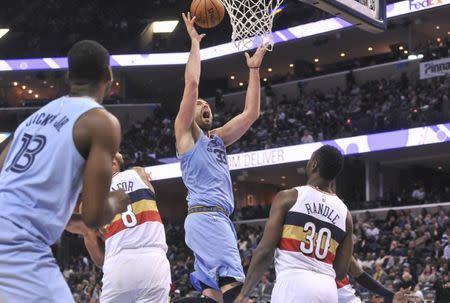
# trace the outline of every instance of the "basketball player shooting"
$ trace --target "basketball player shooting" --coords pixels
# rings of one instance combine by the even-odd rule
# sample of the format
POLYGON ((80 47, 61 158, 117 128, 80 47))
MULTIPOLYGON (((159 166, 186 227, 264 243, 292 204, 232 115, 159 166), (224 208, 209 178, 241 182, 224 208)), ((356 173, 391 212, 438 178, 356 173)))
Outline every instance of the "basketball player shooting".
POLYGON ((109 194, 111 178, 111 163, 118 149, 120 141, 120 125, 117 119, 100 106, 113 81, 109 60, 109 53, 103 46, 93 41, 82 41, 75 44, 68 53, 70 95, 55 100, 40 109, 21 123, 0 156, 0 206, 2 210, 0 214, 0 302, 19 302, 23 303, 52 302, 73 302, 73 297, 53 257, 50 246, 59 239, 72 213, 81 191, 81 196, 83 201, 82 218, 85 224, 91 228, 97 228, 109 222, 116 213, 124 211, 128 204, 128 197, 123 190, 109 194))
POLYGON ((181 161, 182 178, 188 190, 188 215, 185 222, 186 238, 186 243, 194 253, 195 259, 195 272, 191 273, 191 281, 194 287, 201 292, 207 298, 202 301, 198 299, 185 299, 178 302, 232 302, 238 294, 244 278, 244 274, 236 241, 236 233, 229 217, 233 210, 234 204, 231 179, 227 160, 226 147, 240 139, 260 115, 260 80, 259 69, 265 53, 265 47, 258 48, 254 55, 245 54, 249 73, 249 83, 243 112, 221 127, 211 130, 213 119, 213 114, 207 102, 198 98, 198 88, 201 70, 200 57, 200 43, 205 34, 198 34, 194 26, 195 18, 187 14, 182 16, 191 40, 191 49, 185 72, 185 88, 179 111, 175 121, 175 131, 177 152, 181 161))

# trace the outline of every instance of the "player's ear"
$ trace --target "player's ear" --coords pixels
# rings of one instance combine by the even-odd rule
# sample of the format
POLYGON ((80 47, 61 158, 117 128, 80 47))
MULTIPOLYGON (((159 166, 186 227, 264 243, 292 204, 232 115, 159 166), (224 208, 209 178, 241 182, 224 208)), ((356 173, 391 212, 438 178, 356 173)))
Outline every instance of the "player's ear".
POLYGON ((312 161, 312 163, 311 168, 313 172, 317 171, 318 169, 318 162, 317 158, 314 158, 312 161))

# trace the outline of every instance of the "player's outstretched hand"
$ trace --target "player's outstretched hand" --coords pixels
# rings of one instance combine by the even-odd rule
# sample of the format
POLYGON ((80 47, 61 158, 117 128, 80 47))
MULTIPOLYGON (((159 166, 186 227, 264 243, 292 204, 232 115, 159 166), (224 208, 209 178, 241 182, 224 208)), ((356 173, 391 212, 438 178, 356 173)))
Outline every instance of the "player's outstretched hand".
POLYGON ((182 16, 188 33, 192 41, 200 42, 203 38, 206 35, 204 34, 198 34, 198 33, 194 26, 196 17, 195 16, 191 18, 190 12, 186 13, 182 13, 182 16))
POLYGON ((121 213, 126 211, 129 204, 130 204, 130 200, 129 197, 123 189, 120 189, 110 192, 110 198, 109 200, 111 205, 111 209, 112 209, 114 214, 116 214, 121 213))
POLYGON ((418 303, 422 302, 420 298, 412 293, 409 289, 407 290, 401 290, 394 294, 393 303, 418 303))
POLYGON ((261 65, 263 59, 266 52, 266 44, 259 46, 255 53, 251 57, 246 51, 245 55, 248 67, 251 68, 259 68, 261 65))

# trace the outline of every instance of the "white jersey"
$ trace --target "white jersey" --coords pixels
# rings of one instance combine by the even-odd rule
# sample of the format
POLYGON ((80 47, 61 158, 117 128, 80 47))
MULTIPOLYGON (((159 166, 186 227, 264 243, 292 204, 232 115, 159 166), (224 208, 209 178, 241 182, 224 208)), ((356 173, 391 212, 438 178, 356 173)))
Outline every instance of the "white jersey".
POLYGON ((275 267, 277 276, 281 273, 293 270, 311 271, 329 276, 335 279, 335 273, 333 265, 337 248, 344 238, 346 231, 346 219, 348 210, 346 206, 336 195, 323 192, 309 186, 296 187, 298 194, 296 203, 288 212, 285 219, 282 235, 279 245, 275 253, 275 267))
POLYGON ((151 248, 161 249, 164 254, 167 252, 167 247, 164 228, 157 206, 155 198, 155 193, 148 187, 135 170, 131 169, 117 174, 112 178, 111 190, 123 189, 129 195, 131 202, 126 212, 116 215, 110 224, 105 227, 106 231, 105 236, 105 260, 115 255, 124 249, 151 248))
POLYGON ((338 293, 338 303, 361 303, 361 300, 355 295, 355 291, 351 284, 350 283, 348 276, 347 277, 341 280, 336 280, 336 284, 338 293))

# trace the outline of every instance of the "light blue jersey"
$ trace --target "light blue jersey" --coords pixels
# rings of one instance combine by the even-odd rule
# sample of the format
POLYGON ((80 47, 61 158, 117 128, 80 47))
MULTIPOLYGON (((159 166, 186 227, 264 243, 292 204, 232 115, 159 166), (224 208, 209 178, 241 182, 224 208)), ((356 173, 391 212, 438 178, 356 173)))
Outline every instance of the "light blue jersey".
POLYGON ((73 127, 78 118, 87 111, 101 106, 90 98, 82 98, 62 97, 50 103, 39 110, 22 122, 15 132, 12 143, 1 172, 0 185, 0 216, 20 226, 48 245, 53 244, 61 235, 73 211, 82 187, 82 177, 85 161, 76 148, 73 139, 73 127))
POLYGON ((220 206, 230 215, 233 211, 234 207, 234 203, 231 180, 225 146, 220 136, 214 135, 211 139, 202 133, 192 149, 179 157, 181 161, 182 178, 188 190, 188 194, 187 199, 189 207, 201 205, 202 206, 220 206))
MULTIPOLYGON (((220 212, 190 213, 185 220, 185 240, 188 247, 193 251, 195 257, 194 270, 190 276, 192 285, 199 291, 206 287, 220 290, 221 285, 220 278, 225 277, 234 279, 242 282, 245 278, 237 245, 237 239, 234 227, 229 217, 220 212)), ((188 206, 221 206, 229 216, 234 210, 234 203, 231 180, 224 142, 219 136, 208 137, 202 133, 192 149, 188 152, 180 156, 183 182, 188 189, 188 206)))
POLYGON ((92 99, 87 97, 79 98, 63 97, 48 104, 26 119, 16 130, 0 176, 0 302, 16 303, 73 302, 71 293, 53 257, 50 247, 61 235, 73 211, 81 190, 85 160, 76 148, 73 139, 73 131, 74 125, 80 116, 89 110, 102 107, 92 99))

